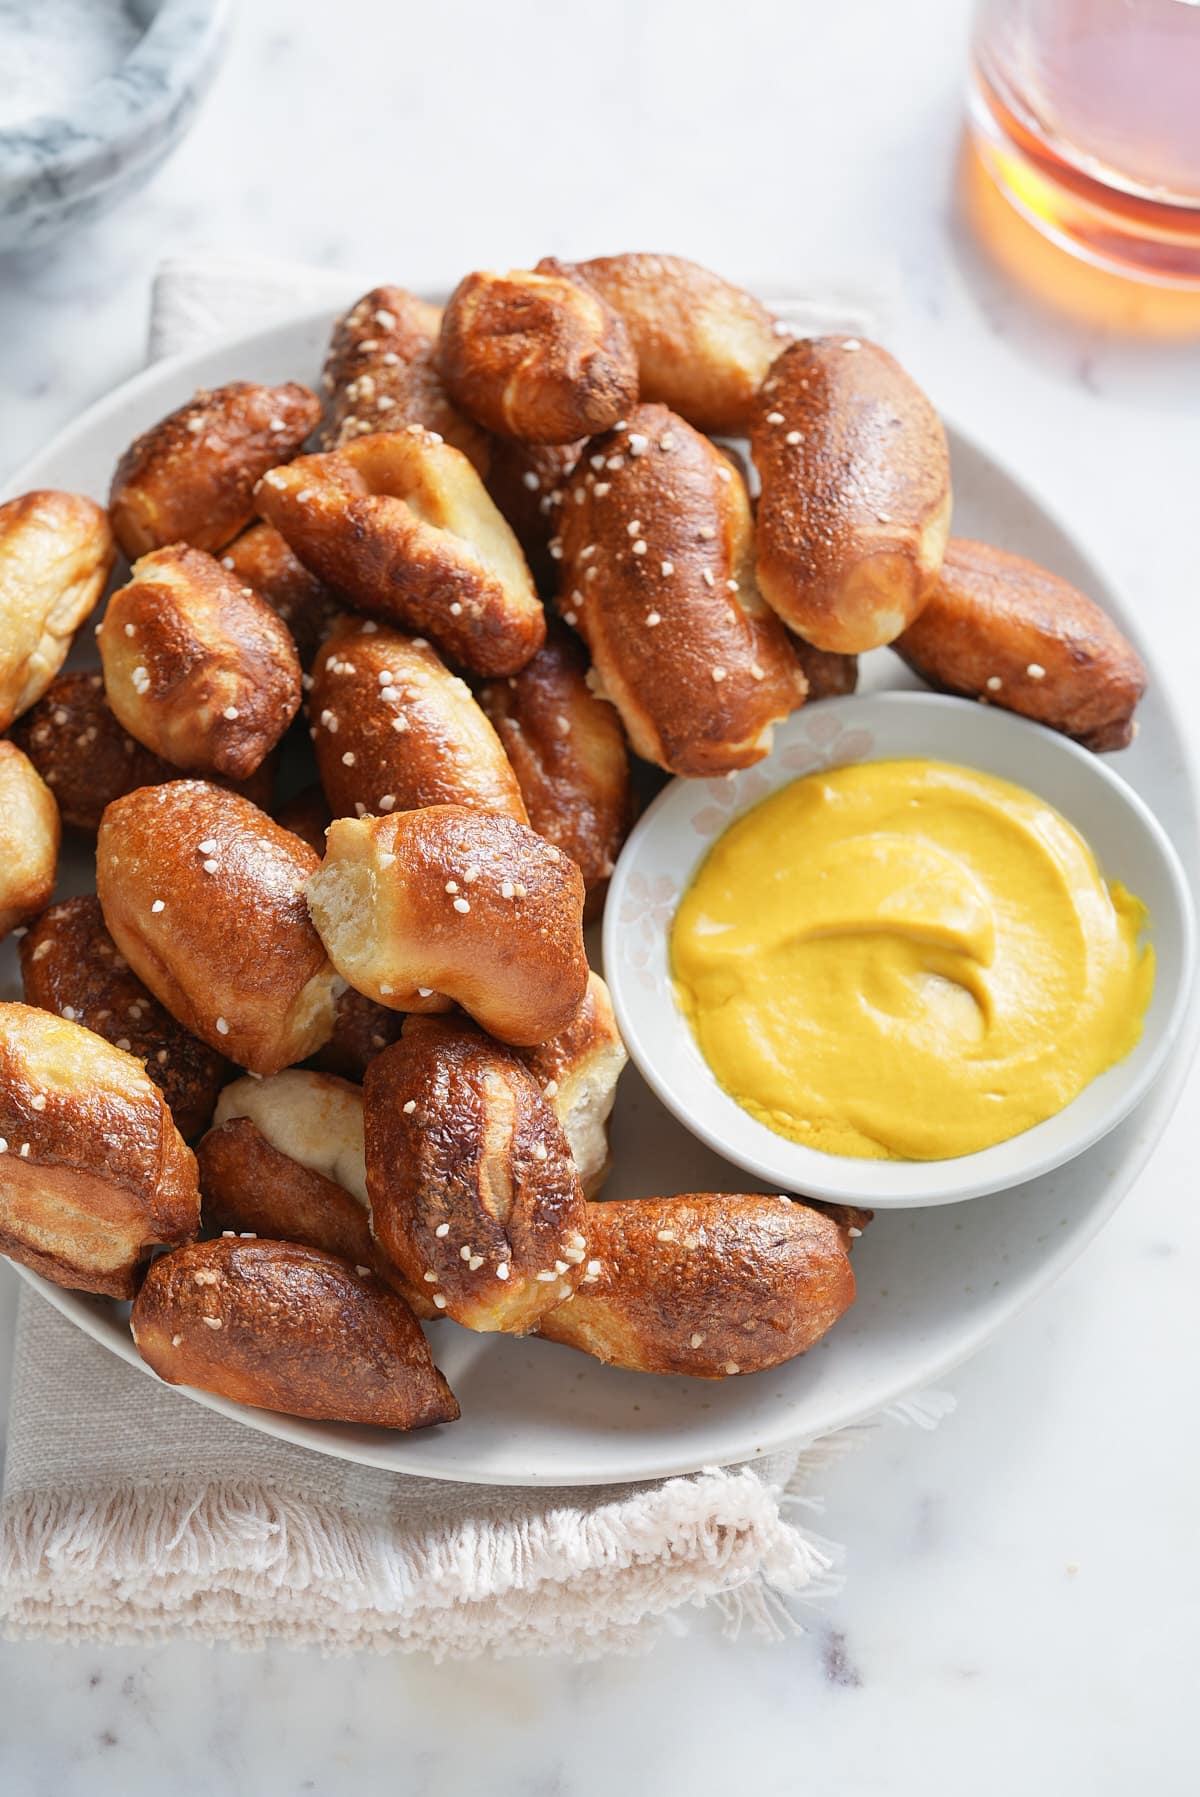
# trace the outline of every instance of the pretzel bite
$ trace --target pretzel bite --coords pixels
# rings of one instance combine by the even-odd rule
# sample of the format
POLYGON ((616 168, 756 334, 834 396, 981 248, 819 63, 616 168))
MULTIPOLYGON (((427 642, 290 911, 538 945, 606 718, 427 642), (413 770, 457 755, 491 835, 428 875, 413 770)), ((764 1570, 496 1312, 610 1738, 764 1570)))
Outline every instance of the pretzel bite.
POLYGON ((300 666, 290 632, 270 605, 205 552, 178 545, 142 557, 134 566, 132 581, 111 596, 98 636, 107 697, 118 720, 141 743, 179 768, 240 779, 248 778, 282 737, 301 703, 300 666))
POLYGON ((68 899, 49 908, 20 943, 20 961, 25 1001, 79 1023, 140 1061, 166 1099, 179 1132, 189 1139, 208 1125, 227 1067, 225 1058, 187 1032, 154 997, 130 968, 109 934, 95 894, 68 899))
POLYGON ((936 582, 949 530, 951 497, 948 449, 941 421, 923 393, 884 349, 859 338, 834 336, 796 341, 777 358, 756 402, 750 435, 752 455, 762 483, 757 512, 757 573, 762 595, 789 627, 818 648, 852 655, 892 641, 917 616, 936 582))
POLYGON ((448 391, 459 406, 494 432, 536 443, 567 444, 613 427, 638 396, 637 362, 625 323, 576 269, 553 258, 543 258, 532 270, 474 272, 463 279, 450 297, 441 324, 440 367, 448 391))
POLYGON ((580 271, 625 321, 637 355, 640 395, 643 402, 663 402, 701 431, 739 435, 748 423, 755 396, 787 332, 753 296, 696 264, 676 256, 634 253, 593 259, 580 264, 580 271))
POLYGON ((598 973, 591 973, 583 1002, 566 1029, 542 1044, 517 1052, 532 1073, 563 1127, 587 1199, 595 1197, 607 1176, 611 1162, 607 1126, 615 1098, 617 1083, 628 1057, 616 1023, 608 988, 598 973))
POLYGON ((194 1386, 237 1402, 287 1414, 406 1430, 456 1420, 460 1410, 407 1303, 373 1276, 334 1255, 292 1242, 220 1238, 195 1244, 154 1262, 136 1298, 129 1323, 139 1354, 166 1383, 194 1386))
POLYGON ((315 853, 248 801, 211 783, 182 780, 133 792, 108 808, 97 841, 97 888, 106 923, 118 947, 154 995, 184 1027, 249 1071, 270 1075, 316 1051, 331 1034, 336 975, 309 920, 303 884, 319 863, 315 853))
POLYGON ((532 827, 571 856, 580 867, 590 899, 600 900, 632 820, 633 801, 628 754, 620 722, 612 706, 596 697, 586 682, 587 658, 577 640, 560 627, 553 628, 544 647, 518 675, 483 685, 478 700, 491 720, 520 787, 532 827))
POLYGON ((438 369, 438 343, 442 311, 397 286, 384 285, 365 294, 335 325, 324 369, 323 386, 329 397, 329 416, 323 440, 328 448, 380 430, 395 430, 410 423, 424 426, 467 455, 481 475, 487 474, 490 452, 488 433, 460 413, 450 401, 438 369))
POLYGON ((540 1334, 630 1370, 716 1378, 760 1371, 791 1359, 816 1343, 854 1301, 855 1285, 849 1258, 849 1232, 842 1224, 804 1205, 779 1196, 707 1193, 587 1204, 588 1262, 574 1298, 541 1318, 540 1334))
POLYGON ((59 814, 54 796, 26 755, 13 743, 0 740, 0 939, 33 916, 48 902, 55 885, 61 830, 59 814))
POLYGON ((0 1251, 57 1284, 120 1298, 132 1297, 137 1270, 153 1246, 187 1242, 200 1226, 196 1163, 173 1123, 165 1101, 138 1061, 78 1024, 22 1003, 0 1004, 0 1251))
POLYGON ((267 475, 258 489, 258 505, 305 565, 357 607, 429 636, 448 658, 483 675, 515 673, 544 641, 545 617, 517 542, 465 455, 417 425, 401 431, 362 437, 328 454, 304 457, 267 475))
POLYGON ((363 1099, 360 1087, 316 1071, 289 1069, 267 1080, 241 1079, 223 1089, 213 1127, 197 1147, 205 1229, 297 1242, 339 1255, 359 1267, 370 1267, 402 1294, 420 1318, 438 1317, 427 1286, 412 1287, 377 1251, 371 1233, 363 1147, 363 1099))
POLYGON ((808 698, 811 703, 824 698, 850 695, 856 690, 858 682, 858 658, 854 655, 843 654, 817 649, 800 637, 793 636, 790 643, 804 673, 808 688, 808 698))
MULTIPOLYGON (((139 787, 179 779, 179 769, 145 748, 124 730, 108 704, 101 674, 80 672, 59 674, 38 703, 15 725, 11 738, 21 746, 56 797, 63 824, 96 835, 105 808, 116 799, 139 787)), ((273 754, 245 781, 233 783, 254 803, 267 803, 272 788, 276 758, 273 754)))
POLYGON ((130 561, 166 545, 184 543, 201 550, 220 551, 250 522, 254 514, 253 489, 264 472, 294 456, 320 420, 320 402, 310 390, 293 382, 273 388, 239 380, 211 391, 202 390, 134 441, 117 465, 109 495, 110 517, 120 546, 130 561))
POLYGON ((404 1020, 403 1014, 381 1006, 349 986, 335 999, 335 1015, 333 1031, 329 1039, 310 1060, 314 1069, 360 1083, 370 1061, 400 1035, 404 1020))
POLYGON ((367 1178, 375 1243, 412 1285, 426 1285, 438 1310, 474 1330, 527 1334, 551 1305, 571 1295, 581 1275, 587 1252, 582 1187, 563 1131, 533 1077, 516 1057, 459 1019, 412 1018, 402 1038, 371 1064, 363 1087, 367 1178))
POLYGON ((558 568, 549 548, 556 534, 564 484, 585 445, 581 442, 551 445, 530 444, 514 438, 492 437, 490 463, 486 479, 488 493, 514 532, 540 592, 554 593, 558 583, 558 568))
POLYGON ((297 559, 278 530, 260 521, 250 526, 222 552, 221 566, 235 576, 240 586, 250 586, 278 615, 291 634, 302 666, 309 666, 342 605, 335 595, 297 559))
POLYGON ((0 505, 0 734, 41 697, 66 658, 75 632, 100 599, 117 551, 108 519, 102 509, 84 497, 54 490, 37 490, 0 505))
POLYGON ((593 657, 589 685, 616 706, 636 753, 675 774, 711 776, 750 765, 769 751, 773 725, 804 702, 806 683, 785 631, 757 595, 753 571, 753 533, 748 497, 740 478, 710 441, 662 405, 637 406, 624 429, 591 443, 570 481, 562 514, 563 615, 583 634, 593 657))
POLYGON ((1066 734, 1097 753, 1127 747, 1135 733, 1134 711, 1146 688, 1147 673, 1139 654, 1099 606, 1074 586, 1023 558, 971 540, 951 539, 938 585, 917 621, 895 641, 894 648, 921 677, 944 690, 1009 709, 1066 734))
POLYGON ((499 812, 527 821, 517 777, 490 722, 463 681, 449 671, 427 641, 348 616, 333 631, 315 662, 307 706, 323 789, 335 816, 366 815, 448 803, 499 812))
POLYGON ((584 997, 588 976, 582 933, 583 881, 576 864, 526 826, 509 817, 453 806, 437 806, 385 817, 335 820, 328 831, 326 858, 305 887, 312 918, 338 972, 363 994, 396 1010, 444 1010, 452 999, 503 1042, 526 1046, 540 1043, 567 1027, 584 997))

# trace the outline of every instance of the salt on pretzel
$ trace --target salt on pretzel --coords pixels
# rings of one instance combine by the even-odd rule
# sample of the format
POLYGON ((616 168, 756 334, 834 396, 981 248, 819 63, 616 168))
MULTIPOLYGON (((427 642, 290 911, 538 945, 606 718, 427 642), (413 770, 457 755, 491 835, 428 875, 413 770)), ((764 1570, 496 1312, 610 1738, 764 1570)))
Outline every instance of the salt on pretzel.
POLYGON ((218 1238, 162 1255, 152 1266, 135 1300, 129 1324, 138 1353, 166 1383, 197 1387, 240 1403, 293 1415, 407 1430, 456 1420, 460 1410, 408 1305, 369 1271, 318 1249, 290 1242, 218 1238))
POLYGON ((636 351, 641 401, 664 403, 701 431, 741 435, 751 415, 755 396, 787 332, 751 294, 692 262, 676 256, 632 253, 592 259, 579 264, 580 272, 623 318, 636 351))
POLYGON ((426 1285, 435 1306, 452 1319, 475 1330, 527 1333, 577 1286, 587 1257, 583 1193, 567 1139, 536 1081, 518 1057, 460 1019, 412 1018, 401 1040, 370 1064, 364 1086, 366 1169, 375 1242, 412 1285, 426 1285))
POLYGON ((541 1336, 580 1349, 605 1362, 636 1371, 714 1379, 757 1372, 780 1364, 813 1347, 854 1301, 855 1283, 849 1257, 850 1227, 802 1203, 775 1195, 706 1193, 587 1204, 584 1227, 589 1249, 584 1274, 571 1301, 552 1308, 539 1321, 541 1336))
POLYGON ((213 390, 201 390, 135 440, 119 461, 110 489, 109 510, 117 540, 129 561, 169 544, 185 543, 200 550, 219 551, 249 523, 254 515, 253 489, 264 472, 294 456, 320 420, 320 403, 315 394, 295 382, 273 387, 238 380, 213 390))
MULTIPOLYGON (((101 673, 77 672, 58 674, 41 699, 16 723, 11 739, 21 747, 56 797, 63 824, 95 836, 107 805, 136 788, 178 779, 181 771, 136 741, 120 724, 107 701, 101 673)), ((253 802, 264 806, 270 798, 277 758, 273 753, 244 782, 229 782, 253 802)))
POLYGON ((894 648, 921 677, 944 690, 1006 708, 1072 737, 1096 752, 1122 749, 1132 741, 1136 727, 1133 715, 1147 685, 1147 673, 1141 657, 1103 610, 1080 590, 1027 559, 977 542, 954 538, 948 544, 939 582, 918 619, 895 641, 894 648))
POLYGON ((543 643, 545 618, 518 544, 466 456, 420 426, 362 437, 333 452, 301 458, 266 475, 257 490, 261 514, 280 531, 303 564, 361 609, 428 637, 452 661, 485 675, 516 672, 543 643))
POLYGON ((549 547, 558 533, 564 483, 577 463, 584 442, 548 445, 527 443, 515 438, 493 437, 486 482, 488 493, 514 532, 540 592, 553 595, 558 585, 558 567, 549 547))
POLYGON ((97 896, 87 894, 52 905, 32 926, 19 945, 25 1001, 83 1025, 138 1060, 165 1097, 178 1131, 189 1140, 207 1127, 229 1066, 223 1055, 192 1036, 157 1000, 129 966, 106 928, 97 896))
POLYGON ((591 972, 583 1001, 565 1028, 542 1044, 515 1051, 532 1073, 563 1127, 587 1199, 594 1198, 606 1179, 611 1161, 607 1125, 615 1101, 617 1082, 629 1058, 616 1023, 608 987, 599 974, 591 972))
POLYGON ((97 841, 97 888, 107 927, 122 954, 155 996, 186 1029, 251 1072, 271 1075, 315 1052, 332 1033, 336 974, 309 919, 303 886, 319 862, 313 851, 242 797, 207 782, 184 780, 136 791, 113 803, 105 814, 97 841))
POLYGON ((421 424, 467 455, 481 475, 487 475, 490 459, 489 434, 456 409, 445 390, 438 367, 441 309, 394 285, 382 285, 365 294, 335 324, 321 382, 328 399, 329 417, 322 442, 329 449, 380 430, 394 431, 408 424, 421 424))
POLYGON ((99 601, 115 559, 116 548, 107 517, 100 507, 78 495, 52 490, 37 490, 0 504, 0 734, 41 697, 65 660, 76 630, 99 601))
POLYGON ((573 266, 546 257, 533 270, 477 271, 465 277, 451 295, 441 322, 440 369, 448 391, 461 409, 496 433, 537 443, 568 444, 614 426, 638 395, 638 369, 624 321, 573 266))
POLYGON ((51 897, 56 880, 61 831, 59 812, 53 794, 26 755, 12 742, 0 740, 0 939, 38 913, 51 897))
POLYGON ((60 1285, 125 1299, 133 1296, 138 1270, 153 1247, 189 1241, 199 1227, 199 1199, 194 1158, 178 1133, 162 1095, 138 1061, 79 1024, 23 1003, 0 1004, 0 1252, 60 1285))
POLYGON ((879 346, 849 335, 796 341, 775 361, 756 401, 750 430, 752 454, 762 485, 757 511, 757 574, 762 595, 789 627, 819 649, 854 654, 891 642, 919 613, 936 582, 949 529, 951 498, 949 458, 944 429, 930 402, 896 361, 879 346))
POLYGON ((332 631, 314 665, 307 707, 322 786, 334 816, 381 814, 440 804, 457 804, 503 813, 528 821, 517 778, 491 723, 463 680, 449 671, 429 643, 367 620, 346 615, 332 631))
POLYGON ((588 976, 582 936, 583 880, 573 861, 514 818, 455 806, 437 806, 388 816, 335 820, 328 831, 326 857, 305 887, 313 921, 338 972, 367 997, 398 1010, 443 1010, 453 1000, 503 1042, 525 1046, 540 1043, 567 1026, 584 997, 588 976))
POLYGON ((773 725, 803 703, 807 684, 783 627, 762 602, 754 583, 752 519, 745 486, 719 449, 682 419, 661 405, 640 405, 631 412, 626 426, 590 443, 568 484, 562 516, 562 607, 566 622, 579 628, 592 654, 592 689, 615 704, 635 752, 673 773, 707 777, 751 765, 769 752, 773 725))
POLYGON ((221 552, 221 566, 235 576, 242 587, 249 586, 274 609, 291 634, 302 666, 309 667, 332 623, 343 608, 338 598, 297 559, 279 532, 260 520, 250 526, 221 552))
POLYGON ((551 628, 545 645, 518 675, 485 683, 479 690, 479 703, 492 722, 520 788, 531 827, 569 854, 579 865, 589 897, 589 913, 602 905, 603 893, 633 818, 633 800, 628 753, 620 721, 613 707, 595 695, 587 683, 587 658, 577 638, 558 625, 551 628))
POLYGON ((269 604, 206 552, 177 544, 143 556, 134 564, 131 581, 112 595, 97 637, 108 701, 120 723, 138 741, 180 769, 244 781, 277 745, 301 704, 301 670, 291 633, 269 604))

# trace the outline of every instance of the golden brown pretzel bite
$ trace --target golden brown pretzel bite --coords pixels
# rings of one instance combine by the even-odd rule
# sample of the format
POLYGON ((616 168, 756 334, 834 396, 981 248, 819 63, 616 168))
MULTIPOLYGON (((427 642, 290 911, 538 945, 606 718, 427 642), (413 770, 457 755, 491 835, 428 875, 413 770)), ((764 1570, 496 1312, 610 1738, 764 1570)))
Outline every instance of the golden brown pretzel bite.
MULTIPOLYGON (((19 722, 12 734, 54 793, 64 824, 95 835, 107 804, 137 788, 180 778, 178 768, 145 748, 124 730, 107 703, 101 673, 77 672, 58 675, 39 702, 19 722)), ((243 782, 229 782, 254 803, 265 804, 269 801, 277 758, 272 754, 243 782)))
POLYGON ((750 446, 762 484, 757 513, 757 571, 761 593, 788 626, 820 649, 856 654, 892 641, 916 617, 936 582, 949 529, 951 498, 948 450, 941 421, 923 393, 886 350, 856 337, 835 336, 797 341, 777 358, 755 404, 750 446))
POLYGON ((280 740, 301 704, 300 666, 291 634, 270 605, 205 552, 178 545, 142 557, 134 566, 130 583, 112 595, 97 637, 109 705, 127 731, 154 752, 183 769, 245 780, 280 740))
POLYGON ((311 1059, 310 1064, 316 1070, 360 1083, 370 1061, 401 1034, 404 1015, 377 1004, 348 985, 336 998, 334 1028, 330 1038, 311 1059))
POLYGON ((403 1038, 371 1063, 364 1086, 366 1161, 374 1237, 381 1252, 398 1266, 411 1285, 426 1284, 437 1308, 468 1328, 521 1334, 532 1329, 550 1306, 571 1294, 587 1256, 582 1188, 565 1136, 535 1080, 515 1056, 460 1019, 411 1019, 403 1038))
POLYGON ((363 1101, 360 1087, 316 1071, 289 1069, 267 1080, 239 1079, 223 1090, 213 1127, 196 1148, 206 1228, 302 1243, 343 1257, 355 1265, 370 1267, 402 1294, 420 1318, 439 1316, 426 1285, 413 1289, 376 1249, 371 1233, 363 1147, 363 1101))
POLYGON ((205 1231, 296 1242, 341 1256, 352 1264, 372 1265, 368 1209, 336 1182, 312 1170, 269 1142, 250 1117, 238 1116, 212 1127, 196 1146, 205 1231))
POLYGON ((175 542, 210 551, 219 551, 249 523, 254 515, 253 490, 264 472, 294 456, 320 419, 320 402, 310 390, 293 382, 275 388, 238 380, 211 391, 202 390, 135 440, 119 461, 109 495, 110 516, 120 546, 130 560, 175 542))
POLYGON ((163 1093, 180 1134, 191 1139, 208 1125, 228 1065, 224 1057, 187 1032, 156 1000, 121 955, 106 928, 98 899, 90 894, 60 902, 45 912, 20 943, 20 959, 25 1001, 83 1025, 144 1064, 147 1073, 163 1093))
POLYGON ((518 781, 532 827, 576 859, 589 895, 599 902, 633 818, 633 801, 628 754, 620 722, 613 706, 595 696, 586 681, 587 658, 577 640, 560 627, 552 628, 545 646, 518 675, 484 684, 478 699, 493 724, 518 781))
POLYGON ((129 1323, 141 1358, 167 1383, 194 1386, 244 1404, 290 1414, 407 1430, 455 1420, 460 1410, 408 1305, 374 1276, 333 1255, 289 1242, 218 1238, 161 1257, 152 1265, 135 1302, 129 1323))
POLYGON ((594 1198, 607 1177, 610 1163, 607 1124, 614 1103, 617 1083, 628 1057, 616 1023, 608 988, 600 975, 592 971, 583 1002, 567 1027, 544 1043, 516 1052, 533 1074, 563 1128, 587 1198, 594 1198))
POLYGON ((0 939, 35 915, 48 902, 55 885, 61 830, 59 814, 54 796, 26 755, 13 743, 0 740, 0 939))
POLYGON ((574 1298, 542 1317, 540 1334, 631 1370, 719 1378, 773 1367, 807 1350, 827 1332, 854 1300, 855 1288, 845 1227, 803 1204, 773 1195, 692 1194, 587 1204, 588 1263, 574 1298))
POLYGON ((308 916, 303 884, 319 863, 315 853, 244 798, 204 781, 178 781, 137 791, 108 807, 97 842, 97 887, 107 926, 122 953, 153 993, 188 1030, 253 1073, 272 1074, 314 1052, 331 1034, 336 977, 308 916))
POLYGON ((139 1062, 80 1025, 22 1003, 0 1004, 0 1251, 58 1284, 120 1298, 132 1297, 137 1270, 153 1246, 190 1240, 200 1224, 195 1161, 175 1127, 165 1101, 139 1062))
POLYGON ((592 688, 615 704, 636 753, 679 775, 712 775, 751 765, 768 752, 773 725, 803 703, 805 679, 781 624, 761 602, 754 584, 752 525, 745 485, 711 442, 663 406, 637 406, 624 429, 590 444, 569 483, 562 521, 562 605, 567 623, 577 624, 592 653, 592 688))
POLYGON ((455 804, 500 812, 528 821, 517 777, 490 722, 464 682, 449 671, 429 643, 362 619, 344 617, 328 638, 314 666, 307 707, 322 786, 335 816, 381 814, 440 804, 455 804))
POLYGON ((858 682, 858 656, 816 649, 801 637, 793 636, 790 642, 807 680, 809 701, 814 702, 824 698, 850 695, 856 690, 858 682))
POLYGON ((331 449, 362 435, 416 423, 436 432, 467 456, 482 475, 487 473, 491 447, 487 433, 457 410, 447 394, 438 369, 438 342, 442 311, 399 287, 384 285, 366 294, 335 324, 324 369, 323 386, 329 397, 330 418, 322 440, 331 449))
POLYGON ((749 420, 755 395, 787 332, 752 295, 696 264, 676 256, 634 253, 592 259, 580 265, 580 271, 626 322, 636 353, 642 402, 662 402, 704 432, 740 434, 749 420))
POLYGON ((221 566, 237 577, 240 585, 250 587, 275 610, 292 635, 302 667, 310 664, 333 621, 343 608, 336 596, 299 561, 278 531, 266 523, 255 522, 229 545, 221 555, 221 566))
POLYGON ((329 454, 304 457, 267 475, 258 488, 259 510, 281 532, 303 563, 358 607, 428 636, 450 659, 483 675, 516 672, 543 643, 545 616, 516 540, 465 456, 419 426, 360 438, 329 454))
POLYGON ((1101 608, 1075 587, 1024 558, 970 540, 952 539, 948 544, 941 577, 921 616, 893 645, 918 675, 943 689, 1012 710, 1066 734, 1098 753, 1127 747, 1135 732, 1134 711, 1146 688, 1147 673, 1138 653, 1101 608))
POLYGON ((115 560, 116 548, 106 514, 90 500, 65 492, 39 489, 0 505, 0 733, 42 696, 67 656, 75 632, 97 603, 115 560))
POLYGON ((328 832, 326 858, 305 887, 313 919, 338 972, 365 995, 396 1010, 444 1010, 452 999, 502 1041, 522 1045, 538 1044, 567 1026, 584 997, 588 975, 582 935, 583 882, 577 866, 552 845, 510 817, 453 806, 438 806, 386 817, 335 820, 328 832))
POLYGON ((486 484, 488 493, 513 530, 540 591, 551 594, 558 588, 558 569, 549 547, 557 532, 563 484, 575 466, 584 446, 583 442, 549 445, 530 444, 514 438, 493 437, 486 484))
POLYGON ((474 272, 463 279, 450 297, 441 324, 440 369, 448 391, 461 408, 496 433, 540 443, 568 444, 613 427, 638 396, 637 362, 624 322, 574 267, 546 257, 532 270, 474 272))

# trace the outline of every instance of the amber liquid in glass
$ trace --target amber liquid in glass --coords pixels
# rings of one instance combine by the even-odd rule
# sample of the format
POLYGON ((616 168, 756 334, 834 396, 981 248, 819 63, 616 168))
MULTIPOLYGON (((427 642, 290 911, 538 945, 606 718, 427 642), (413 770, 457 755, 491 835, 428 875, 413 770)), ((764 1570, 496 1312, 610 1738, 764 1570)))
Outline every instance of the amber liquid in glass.
POLYGON ((1093 262, 1133 277, 1178 286, 1200 286, 1200 0, 984 0, 978 10, 972 49, 970 123, 984 163, 1012 202, 1046 234, 1093 262))

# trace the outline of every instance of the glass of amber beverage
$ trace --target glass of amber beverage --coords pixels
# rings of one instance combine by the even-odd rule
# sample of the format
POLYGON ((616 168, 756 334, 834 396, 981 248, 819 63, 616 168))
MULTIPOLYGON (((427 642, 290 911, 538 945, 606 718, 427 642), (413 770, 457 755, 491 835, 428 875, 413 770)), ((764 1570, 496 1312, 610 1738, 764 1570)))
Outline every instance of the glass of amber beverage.
POLYGON ((1143 281, 1200 289, 1200 0, 978 0, 972 42, 968 121, 984 164, 1009 200, 1046 235, 1093 263, 1143 281))

